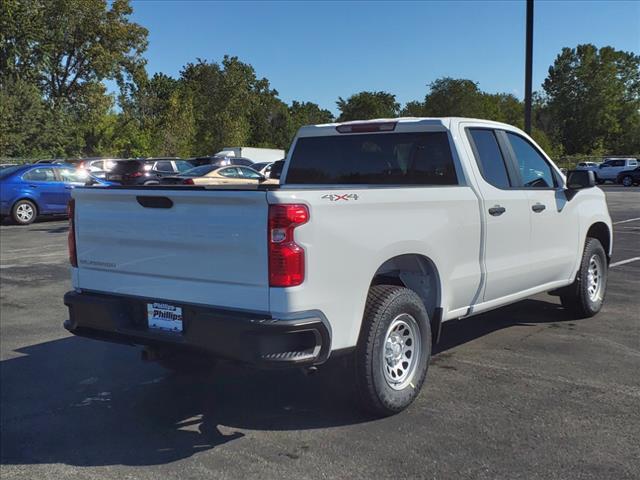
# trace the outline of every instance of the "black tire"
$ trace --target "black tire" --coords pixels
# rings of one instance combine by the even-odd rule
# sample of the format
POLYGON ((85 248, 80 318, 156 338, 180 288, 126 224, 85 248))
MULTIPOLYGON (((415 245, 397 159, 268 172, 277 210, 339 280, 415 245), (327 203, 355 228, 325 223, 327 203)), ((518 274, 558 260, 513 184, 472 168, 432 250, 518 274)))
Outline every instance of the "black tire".
MULTIPOLYGON (((359 339, 355 355, 356 386, 361 404, 368 411, 379 416, 393 415, 403 410, 412 403, 419 393, 425 379, 431 353, 431 331, 428 315, 422 301, 418 295, 407 288, 390 285, 375 285, 369 291, 359 339), (402 323, 403 319, 419 331, 419 336, 413 335, 419 348, 414 346, 413 352, 417 352, 412 363, 405 362, 406 358, 400 355, 400 369, 406 364, 407 377, 393 388, 387 379, 391 368, 383 358, 387 335, 392 324, 402 323)), ((409 338, 409 336, 403 337, 403 329, 399 338, 409 338)), ((407 342, 406 348, 410 349, 412 345, 407 342)))
POLYGON ((587 318, 596 315, 600 310, 604 302, 606 291, 608 272, 608 264, 605 251, 599 240, 588 237, 586 241, 584 250, 579 270, 574 283, 561 291, 560 298, 563 307, 579 318, 587 318), (593 285, 590 281, 590 270, 593 260, 598 264, 598 291, 593 291, 593 285))
POLYGON ((37 217, 38 213, 37 207, 32 201, 28 200, 20 200, 15 203, 12 209, 11 216, 14 222, 21 225, 27 225, 33 223, 37 217), (31 215, 28 215, 28 212, 31 212, 31 215))
POLYGON ((620 183, 624 186, 627 187, 629 187, 633 186, 634 182, 632 177, 628 175, 627 175, 622 178, 620 183))

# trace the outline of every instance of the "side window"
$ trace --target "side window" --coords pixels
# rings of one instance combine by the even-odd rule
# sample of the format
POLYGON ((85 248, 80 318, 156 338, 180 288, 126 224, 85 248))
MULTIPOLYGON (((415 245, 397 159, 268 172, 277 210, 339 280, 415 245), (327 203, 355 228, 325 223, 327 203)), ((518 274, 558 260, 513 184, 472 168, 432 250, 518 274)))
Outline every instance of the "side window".
POLYGON ((84 183, 87 179, 88 175, 86 171, 81 170, 77 170, 64 168, 65 169, 58 169, 59 174, 62 182, 69 183, 84 183))
POLYGON ((509 140, 515 156, 522 180, 522 186, 536 188, 552 188, 555 184, 554 175, 550 166, 542 156, 528 141, 516 134, 507 131, 507 137, 509 140))
POLYGON ((155 170, 159 171, 160 172, 173 172, 174 170, 171 161, 157 161, 155 165, 155 170))
POLYGON ((258 179, 260 178, 260 174, 252 169, 248 168, 239 167, 237 170, 239 171, 241 177, 254 179, 258 179))
POLYGON ((52 182, 56 181, 54 173, 51 168, 36 168, 24 174, 22 178, 25 180, 30 181, 52 182))
POLYGON ((218 173, 222 176, 229 178, 238 178, 238 172, 236 168, 227 168, 220 170, 218 173))
POLYGON ((483 178, 492 185, 498 188, 506 189, 511 186, 505 162, 494 131, 487 129, 469 129, 468 131, 475 146, 475 153, 483 178))

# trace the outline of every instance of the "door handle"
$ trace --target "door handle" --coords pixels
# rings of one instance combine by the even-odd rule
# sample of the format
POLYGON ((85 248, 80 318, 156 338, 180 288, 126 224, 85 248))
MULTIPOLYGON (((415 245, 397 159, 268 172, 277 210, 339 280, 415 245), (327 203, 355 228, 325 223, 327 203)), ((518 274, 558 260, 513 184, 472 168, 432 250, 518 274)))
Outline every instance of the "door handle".
POLYGON ((29 187, 33 188, 37 188, 39 186, 35 184, 29 184, 29 187))
POLYGON ((534 212, 539 213, 545 210, 546 209, 546 205, 538 203, 531 207, 534 212))
POLYGON ((506 208, 503 207, 499 205, 494 206, 488 209, 489 214, 493 216, 499 216, 506 212, 506 208))
POLYGON ((65 186, 64 188, 68 190, 72 189, 74 187, 72 186, 65 186))

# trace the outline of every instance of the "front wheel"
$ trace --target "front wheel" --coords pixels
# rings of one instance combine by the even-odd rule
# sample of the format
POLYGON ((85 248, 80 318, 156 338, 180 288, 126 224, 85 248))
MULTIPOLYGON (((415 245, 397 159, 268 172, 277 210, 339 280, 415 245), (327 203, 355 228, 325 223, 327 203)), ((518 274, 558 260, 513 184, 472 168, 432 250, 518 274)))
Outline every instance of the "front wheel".
POLYGON ((377 415, 386 416, 400 412, 412 403, 417 396, 425 380, 431 351, 431 333, 428 315, 421 299, 417 294, 406 288, 389 285, 377 285, 370 288, 365 310, 362 327, 355 355, 356 373, 356 383, 362 406, 367 410, 377 415))
POLYGON ((13 206, 12 213, 12 217, 15 222, 21 225, 27 225, 33 223, 37 216, 37 208, 34 203, 28 200, 20 200, 13 206))
POLYGON ((604 302, 608 272, 608 266, 605 252, 600 241, 594 238, 587 238, 581 264, 575 281, 561 293, 560 298, 563 307, 581 318, 592 317, 600 311, 604 302))
POLYGON ((631 187, 633 184, 633 179, 632 177, 627 175, 622 178, 622 185, 626 187, 631 187))

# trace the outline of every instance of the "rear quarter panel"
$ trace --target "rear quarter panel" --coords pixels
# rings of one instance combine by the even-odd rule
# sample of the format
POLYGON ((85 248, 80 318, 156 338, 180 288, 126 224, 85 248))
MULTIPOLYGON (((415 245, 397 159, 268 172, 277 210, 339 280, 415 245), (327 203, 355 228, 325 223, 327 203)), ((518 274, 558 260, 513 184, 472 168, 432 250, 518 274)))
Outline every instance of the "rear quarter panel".
POLYGON ((327 318, 333 331, 333 350, 356 345, 368 290, 376 271, 385 261, 402 254, 419 254, 431 259, 438 269, 441 285, 441 302, 445 312, 469 305, 477 291, 480 279, 479 253, 480 243, 480 215, 476 196, 468 186, 451 187, 355 188, 337 189, 333 187, 298 190, 281 190, 268 193, 268 203, 305 203, 310 209, 310 222, 295 229, 296 242, 304 248, 306 253, 306 275, 304 283, 296 288, 270 288, 270 305, 272 313, 280 319, 294 312, 321 310, 327 318), (331 194, 351 194, 351 200, 332 200, 331 194))
POLYGON ((4 215, 9 215, 15 202, 21 199, 28 199, 34 202, 41 213, 45 213, 47 211, 40 204, 37 192, 29 186, 18 177, 12 177, 0 182, 0 212, 4 215))

